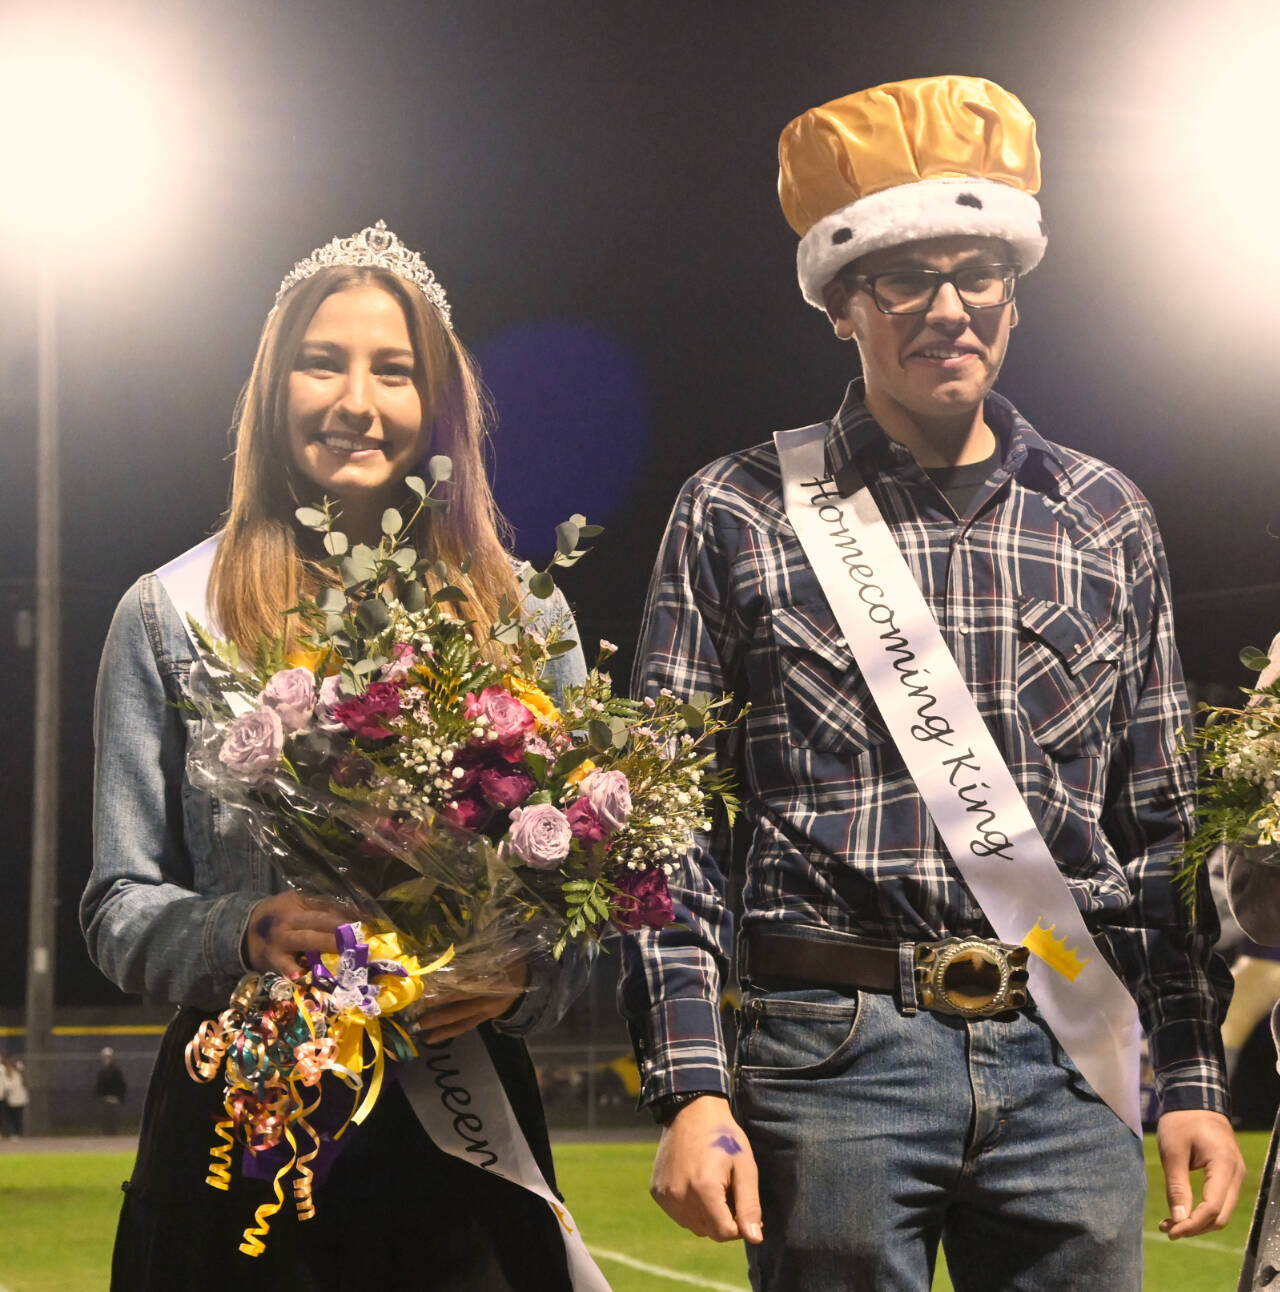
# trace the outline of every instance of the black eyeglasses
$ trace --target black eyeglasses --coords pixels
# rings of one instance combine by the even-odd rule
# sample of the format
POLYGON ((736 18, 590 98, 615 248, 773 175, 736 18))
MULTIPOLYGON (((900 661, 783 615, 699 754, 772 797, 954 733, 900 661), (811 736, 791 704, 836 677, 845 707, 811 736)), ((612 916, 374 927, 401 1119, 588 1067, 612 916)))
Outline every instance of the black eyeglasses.
POLYGON ((931 308, 938 292, 945 283, 952 283, 966 308, 983 309, 1004 305, 1014 299, 1019 270, 1018 266, 1007 264, 965 266, 950 272, 924 268, 892 270, 873 274, 851 274, 848 280, 851 286, 866 285, 879 312, 892 315, 924 314, 931 308))

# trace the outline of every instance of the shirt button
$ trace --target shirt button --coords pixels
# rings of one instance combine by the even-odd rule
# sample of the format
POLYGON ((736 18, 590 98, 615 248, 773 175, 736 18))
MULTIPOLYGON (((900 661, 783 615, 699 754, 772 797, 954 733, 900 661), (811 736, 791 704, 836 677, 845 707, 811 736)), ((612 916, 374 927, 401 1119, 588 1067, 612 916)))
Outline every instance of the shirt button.
POLYGON ((962 635, 967 635, 970 630, 968 625, 962 623, 957 626, 957 631, 962 635))

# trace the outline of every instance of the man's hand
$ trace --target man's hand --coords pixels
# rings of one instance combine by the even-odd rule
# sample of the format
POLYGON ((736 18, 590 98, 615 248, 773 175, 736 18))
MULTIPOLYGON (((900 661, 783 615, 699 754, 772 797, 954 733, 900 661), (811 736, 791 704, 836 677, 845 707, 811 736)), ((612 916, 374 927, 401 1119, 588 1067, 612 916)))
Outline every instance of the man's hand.
POLYGON ((1166 1182, 1166 1193, 1170 1214, 1158 1227, 1173 1240, 1220 1229, 1227 1223, 1235 1207, 1245 1173, 1245 1165, 1228 1119, 1220 1113, 1202 1110, 1183 1110, 1164 1113, 1158 1123, 1157 1140, 1166 1182), (1194 1198, 1189 1171, 1204 1170, 1203 1199, 1193 1210, 1194 1198))
POLYGON ((337 951, 336 929, 356 917, 332 901, 308 897, 294 890, 287 890, 258 902, 251 911, 245 937, 245 959, 250 967, 259 971, 273 971, 287 977, 297 977, 301 970, 298 957, 309 952, 328 953, 337 951))
POLYGON ((756 1163, 746 1136, 734 1120, 727 1099, 708 1094, 684 1106, 662 1133, 650 1188, 654 1200, 675 1221, 695 1234, 724 1242, 741 1238, 754 1244, 763 1241, 756 1163))
POLYGON ((484 1022, 506 1013, 524 993, 528 980, 528 968, 522 961, 502 975, 496 991, 476 994, 464 992, 446 992, 435 998, 432 1004, 414 1019, 413 1027, 431 1045, 455 1038, 484 1022))

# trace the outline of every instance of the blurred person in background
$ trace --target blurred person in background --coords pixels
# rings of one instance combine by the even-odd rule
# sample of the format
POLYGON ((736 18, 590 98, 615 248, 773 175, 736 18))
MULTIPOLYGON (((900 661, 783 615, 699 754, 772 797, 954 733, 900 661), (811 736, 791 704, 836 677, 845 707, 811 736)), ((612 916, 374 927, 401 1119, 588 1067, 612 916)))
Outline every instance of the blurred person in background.
POLYGON ((101 1111, 100 1130, 105 1137, 118 1135, 120 1108, 127 1093, 127 1084, 123 1072, 117 1062, 113 1047, 104 1047, 100 1053, 100 1065, 95 1076, 94 1093, 101 1111))

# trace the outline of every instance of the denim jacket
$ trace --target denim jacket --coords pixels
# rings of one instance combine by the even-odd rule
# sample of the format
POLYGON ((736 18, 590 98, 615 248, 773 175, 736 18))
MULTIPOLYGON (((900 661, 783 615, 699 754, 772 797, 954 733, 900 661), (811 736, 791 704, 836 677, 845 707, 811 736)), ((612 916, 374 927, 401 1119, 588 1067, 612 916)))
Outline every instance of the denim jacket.
MULTIPOLYGON (((253 905, 285 886, 236 813, 206 791, 190 784, 185 769, 189 724, 196 720, 182 705, 195 652, 177 610, 153 573, 130 587, 117 608, 108 633, 98 677, 94 729, 95 751, 92 871, 80 905, 81 922, 93 962, 123 991, 213 1010, 222 1009, 246 967, 240 950, 253 905)), ((558 965, 548 954, 530 962, 530 988, 516 1008, 495 1025, 512 1035, 554 1025, 585 984, 591 957, 567 955, 558 965)), ((579 647, 548 662, 545 677, 558 697, 564 684, 582 681, 586 670, 579 647)), ((556 623, 568 618, 571 638, 577 636, 569 607, 558 589, 548 601, 527 601, 536 622, 556 623)))

